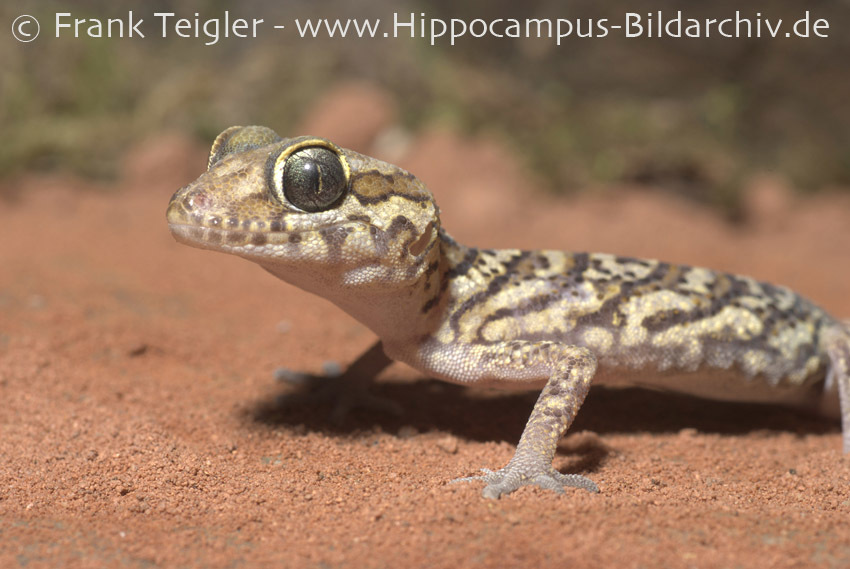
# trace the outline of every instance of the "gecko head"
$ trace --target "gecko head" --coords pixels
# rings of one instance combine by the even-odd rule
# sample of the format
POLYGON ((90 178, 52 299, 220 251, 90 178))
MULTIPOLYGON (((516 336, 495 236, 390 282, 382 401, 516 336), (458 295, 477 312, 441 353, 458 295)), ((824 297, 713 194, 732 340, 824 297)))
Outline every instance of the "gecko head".
POLYGON ((319 137, 283 138, 264 126, 232 127, 219 134, 212 147, 206 172, 193 182, 175 192, 166 213, 171 232, 178 241, 196 247, 226 252, 253 260, 284 279, 306 287, 303 276, 328 280, 334 275, 350 284, 397 284, 414 280, 427 264, 426 257, 438 244, 439 212, 431 194, 420 181, 403 169, 345 149, 319 137))

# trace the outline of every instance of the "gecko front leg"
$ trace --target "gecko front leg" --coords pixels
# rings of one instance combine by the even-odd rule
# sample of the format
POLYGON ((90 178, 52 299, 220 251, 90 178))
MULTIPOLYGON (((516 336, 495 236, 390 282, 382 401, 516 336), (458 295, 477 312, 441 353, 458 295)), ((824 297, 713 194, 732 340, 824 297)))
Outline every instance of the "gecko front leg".
POLYGON ((381 342, 378 341, 359 357, 340 375, 315 375, 283 369, 278 370, 275 375, 278 380, 300 387, 299 391, 287 395, 283 402, 283 407, 297 407, 318 403, 329 402, 333 405, 329 420, 336 425, 341 425, 353 409, 364 409, 392 415, 402 415, 402 409, 398 404, 388 399, 371 394, 368 389, 376 376, 393 362, 386 356, 381 342))
POLYGON ((544 377, 548 378, 525 427, 513 457, 505 467, 497 471, 484 470, 485 475, 462 478, 455 481, 467 481, 482 480, 488 484, 483 491, 484 498, 496 498, 512 492, 522 486, 535 485, 563 494, 563 487, 575 487, 598 493, 598 486, 586 477, 575 474, 565 475, 557 471, 552 465, 558 442, 572 423, 588 392, 597 364, 595 356, 587 348, 552 342, 511 341, 491 347, 484 347, 479 360, 489 376, 499 380, 526 381, 544 377))

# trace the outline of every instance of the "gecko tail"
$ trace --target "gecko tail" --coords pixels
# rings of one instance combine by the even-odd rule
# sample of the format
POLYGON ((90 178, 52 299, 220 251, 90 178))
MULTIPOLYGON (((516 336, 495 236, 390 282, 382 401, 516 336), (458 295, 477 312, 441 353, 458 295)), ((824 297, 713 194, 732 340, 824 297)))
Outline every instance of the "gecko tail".
POLYGON ((850 320, 845 320, 830 327, 826 330, 824 338, 826 350, 829 360, 829 368, 825 388, 828 393, 837 388, 842 428, 843 451, 850 454, 850 320))

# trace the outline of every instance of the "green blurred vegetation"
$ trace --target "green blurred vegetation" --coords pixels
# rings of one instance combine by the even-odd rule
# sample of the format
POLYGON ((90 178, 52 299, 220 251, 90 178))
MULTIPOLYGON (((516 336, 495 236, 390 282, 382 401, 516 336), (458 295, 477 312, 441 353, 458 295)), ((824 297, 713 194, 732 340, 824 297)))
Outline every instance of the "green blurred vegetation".
POLYGON ((392 17, 393 11, 445 18, 548 17, 620 19, 635 7, 618 0, 600 6, 591 0, 564 3, 547 0, 466 2, 460 7, 445 0, 418 3, 375 0, 355 6, 336 0, 328 3, 208 0, 166 0, 118 4, 100 0, 80 2, 33 2, 0 8, 4 23, 25 12, 42 20, 42 37, 27 45, 2 37, 0 99, 0 177, 31 169, 68 169, 92 177, 113 177, 122 154, 139 139, 168 128, 189 132, 206 142, 230 124, 261 123, 287 133, 316 98, 339 80, 362 79, 383 86, 399 100, 404 125, 414 130, 435 122, 447 123, 462 131, 500 137, 549 180, 554 190, 566 191, 625 181, 664 187, 734 212, 742 183, 757 170, 778 172, 803 191, 850 184, 850 21, 846 1, 736 3, 730 0, 696 4, 685 0, 657 0, 643 9, 705 17, 732 14, 737 10, 793 21, 807 9, 831 22, 830 39, 673 40, 669 39, 575 39, 558 47, 548 40, 464 39, 454 46, 431 47, 426 40, 304 40, 290 34, 265 33, 257 40, 223 40, 213 47, 188 39, 79 39, 50 37, 54 12, 71 11, 76 16, 118 17, 132 7, 141 16, 162 10, 213 17, 228 9, 234 16, 286 22, 296 17, 392 17))

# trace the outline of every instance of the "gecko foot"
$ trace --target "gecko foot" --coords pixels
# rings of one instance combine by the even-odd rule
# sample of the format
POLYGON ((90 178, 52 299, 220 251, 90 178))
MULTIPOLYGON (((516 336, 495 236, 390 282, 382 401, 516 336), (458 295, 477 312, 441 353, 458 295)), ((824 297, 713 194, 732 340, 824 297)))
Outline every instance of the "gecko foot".
POLYGON ((564 487, 571 487, 582 488, 594 493, 600 492, 598 487, 591 479, 575 474, 563 474, 551 467, 537 470, 520 468, 510 464, 504 468, 497 471, 482 469, 483 475, 466 477, 455 479, 452 483, 460 482, 479 481, 487 482, 487 486, 483 489, 482 494, 485 498, 497 499, 518 489, 523 486, 535 485, 564 495, 564 487))
POLYGON ((320 404, 330 404, 332 408, 328 419, 332 424, 341 425, 352 410, 361 409, 392 415, 402 415, 402 409, 397 403, 389 399, 370 394, 363 382, 354 381, 345 373, 341 373, 339 366, 333 362, 329 362, 324 365, 324 375, 313 375, 281 368, 275 371, 276 380, 297 387, 297 391, 285 394, 279 401, 282 407, 289 408, 320 404))

